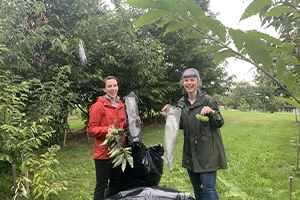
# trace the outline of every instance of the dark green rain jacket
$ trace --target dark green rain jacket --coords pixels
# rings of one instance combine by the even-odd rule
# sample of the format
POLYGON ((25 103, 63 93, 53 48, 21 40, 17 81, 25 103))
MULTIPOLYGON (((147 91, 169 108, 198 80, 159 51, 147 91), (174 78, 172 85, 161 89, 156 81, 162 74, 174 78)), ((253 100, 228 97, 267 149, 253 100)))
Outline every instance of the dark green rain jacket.
POLYGON ((179 128, 184 130, 184 141, 182 162, 182 166, 196 173, 200 173, 209 172, 215 171, 219 169, 227 169, 227 164, 225 152, 221 135, 220 128, 225 123, 219 111, 217 102, 211 97, 205 93, 198 90, 196 100, 193 106, 189 103, 187 94, 178 101, 177 107, 181 108, 181 116, 179 128), (200 114, 201 111, 204 106, 208 106, 214 110, 215 112, 214 116, 208 115, 210 121, 206 122, 200 121, 196 118, 196 114, 200 114))

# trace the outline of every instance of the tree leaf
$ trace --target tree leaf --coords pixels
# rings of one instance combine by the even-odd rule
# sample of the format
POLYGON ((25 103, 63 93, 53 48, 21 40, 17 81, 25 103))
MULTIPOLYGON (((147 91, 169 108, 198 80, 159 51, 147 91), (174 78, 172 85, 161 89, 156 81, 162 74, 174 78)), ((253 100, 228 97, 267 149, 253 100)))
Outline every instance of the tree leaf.
POLYGON ((218 45, 211 45, 213 46, 208 46, 204 47, 204 50, 211 50, 209 51, 214 50, 220 50, 225 48, 225 47, 218 45))
POLYGON ((245 33, 241 30, 237 30, 230 28, 228 34, 229 32, 229 34, 233 40, 234 43, 236 47, 239 51, 243 48, 244 44, 245 33))
POLYGON ((180 15, 181 17, 187 21, 188 21, 188 18, 187 11, 183 4, 179 3, 178 0, 160 0, 163 2, 167 5, 169 5, 169 6, 174 8, 180 15))
POLYGON ((187 24, 183 22, 174 22, 170 24, 169 24, 165 31, 163 36, 165 36, 167 33, 172 32, 183 28, 187 28, 191 27, 187 24))
POLYGON ((276 66, 275 64, 277 71, 276 76, 279 81, 282 80, 283 76, 283 75, 286 71, 287 69, 286 67, 287 61, 282 58, 279 58, 277 61, 276 66))
POLYGON ((228 57, 235 57, 236 55, 235 53, 229 50, 226 50, 219 52, 216 57, 211 61, 216 62, 218 62, 224 60, 228 57))
MULTIPOLYGON (((158 29, 159 28, 162 28, 163 26, 173 20, 170 19, 171 15, 169 18, 163 18, 161 22, 162 23, 157 24, 158 29)), ((172 16, 173 16, 173 15, 172 14, 172 16)))
POLYGON ((263 46, 263 43, 257 35, 251 32, 246 32, 245 39, 245 47, 248 51, 248 53, 252 60, 255 62, 257 61, 257 55, 256 53, 261 46, 263 46))
POLYGON ((150 11, 146 13, 139 18, 136 23, 136 26, 137 28, 146 25, 153 23, 160 19, 160 18, 165 16, 170 12, 162 10, 157 10, 155 11, 150 11))
POLYGON ((0 51, 9 51, 9 49, 4 46, 6 45, 0 45, 0 51))
POLYGON ((207 26, 212 32, 218 36, 221 41, 225 43, 226 41, 226 28, 220 21, 205 17, 204 19, 203 17, 203 19, 207 26))
POLYGON ((263 8, 271 3, 271 0, 254 0, 246 9, 243 14, 240 20, 238 21, 240 21, 247 18, 252 16, 255 15, 260 12, 262 8, 263 8))
POLYGON ((272 52, 271 51, 270 56, 275 57, 281 57, 282 55, 282 53, 272 52))
POLYGON ((134 165, 133 163, 133 159, 132 156, 128 155, 127 157, 126 155, 126 158, 128 162, 131 167, 132 169, 134 165))
POLYGON ((294 75, 293 75, 291 71, 288 71, 283 77, 284 82, 289 91, 293 91, 294 83, 295 85, 296 79, 294 75))
POLYGON ((282 45, 282 42, 280 40, 269 35, 258 31, 252 30, 253 31, 249 31, 255 34, 261 38, 265 40, 269 43, 277 45, 282 45))
POLYGON ((271 17, 275 16, 273 17, 279 16, 286 13, 294 13, 298 12, 294 9, 293 8, 281 5, 278 6, 273 8, 270 11, 264 15, 264 17, 271 17))
MULTIPOLYGON (((300 64, 300 62, 296 57, 292 56, 290 56, 290 55, 286 57, 286 60, 293 63, 300 64)), ((281 55, 282 55, 282 54, 281 53, 281 55)))
POLYGON ((121 167, 123 172, 124 172, 126 167, 127 161, 128 160, 124 158, 123 163, 122 161, 122 166, 121 167))
POLYGON ((200 6, 193 1, 184 1, 183 3, 186 9, 191 15, 193 19, 198 25, 202 30, 206 30, 207 29, 207 25, 204 23, 203 18, 206 18, 204 11, 202 10, 200 6))
POLYGON ((208 37, 204 36, 205 35, 198 33, 200 32, 191 32, 193 33, 189 33, 185 36, 184 40, 189 39, 210 39, 208 37))
POLYGON ((294 100, 286 99, 288 98, 274 97, 277 99, 288 103, 298 109, 300 109, 300 104, 299 104, 294 100))
POLYGON ((274 46, 266 45, 264 45, 263 48, 264 48, 268 51, 272 53, 274 52, 278 52, 282 51, 278 48, 274 46))
POLYGON ((262 63, 263 67, 267 70, 270 70, 273 63, 273 59, 270 56, 268 51, 262 47, 261 48, 260 47, 256 53, 257 57, 257 61, 258 63, 262 63))
POLYGON ((139 7, 143 9, 148 9, 153 8, 159 10, 163 10, 167 11, 171 13, 175 13, 174 12, 173 8, 168 5, 165 3, 161 1, 146 0, 140 1, 142 0, 127 0, 126 4, 127 3, 133 6, 139 7))
POLYGON ((280 47, 285 50, 289 52, 289 53, 293 53, 292 52, 294 48, 294 45, 290 43, 283 43, 280 47))

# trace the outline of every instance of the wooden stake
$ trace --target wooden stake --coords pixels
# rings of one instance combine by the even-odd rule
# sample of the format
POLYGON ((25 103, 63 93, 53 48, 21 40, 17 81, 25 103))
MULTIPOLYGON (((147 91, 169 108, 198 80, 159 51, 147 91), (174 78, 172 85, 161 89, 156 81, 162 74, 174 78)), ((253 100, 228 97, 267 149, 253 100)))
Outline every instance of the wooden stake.
MULTIPOLYGON (((67 128, 65 128, 64 131, 63 146, 67 145, 66 144, 67 132, 67 128)), ((68 118, 67 115, 64 119, 64 122, 66 126, 68 123, 68 118)))
MULTIPOLYGON (((25 187, 27 195, 28 198, 30 195, 29 186, 29 182, 27 181, 25 181, 25 187)), ((28 170, 25 170, 25 176, 28 180, 28 170)))
POLYGON ((299 155, 300 149, 300 145, 298 145, 298 150, 297 157, 297 161, 296 170, 298 170, 299 162, 299 155))
MULTIPOLYGON (((14 163, 12 166, 13 179, 14 189, 14 190, 16 194, 17 186, 17 177, 16 170, 16 166, 14 163)), ((17 200, 19 200, 19 196, 17 194, 16 199, 17 200)))
POLYGON ((298 141, 300 144, 300 126, 299 129, 299 141, 298 141))
POLYGON ((292 176, 289 177, 290 187, 290 198, 288 199, 292 200, 292 176))
POLYGON ((64 137, 63 146, 67 145, 66 144, 67 132, 67 128, 65 128, 64 131, 64 137))

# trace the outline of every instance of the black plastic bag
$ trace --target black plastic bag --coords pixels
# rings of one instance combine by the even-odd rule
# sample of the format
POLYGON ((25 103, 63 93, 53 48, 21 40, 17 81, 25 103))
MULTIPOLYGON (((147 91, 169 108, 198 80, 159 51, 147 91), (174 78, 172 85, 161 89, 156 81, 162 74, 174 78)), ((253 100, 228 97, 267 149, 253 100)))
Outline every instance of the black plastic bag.
POLYGON ((163 173, 163 162, 162 157, 164 153, 164 149, 162 144, 158 144, 151 147, 147 148, 145 158, 144 156, 143 163, 145 168, 148 181, 153 185, 158 185, 158 184, 163 173))
POLYGON ((130 189, 131 190, 122 191, 110 197, 104 199, 107 200, 116 200, 120 199, 125 200, 172 200, 195 200, 195 199, 182 192, 173 189, 156 186, 152 186, 148 187, 138 187, 130 189))
POLYGON ((125 170, 122 174, 120 185, 120 190, 125 190, 136 187, 145 186, 156 186, 159 184, 161 177, 163 173, 163 161, 161 158, 164 152, 162 144, 158 144, 151 147, 147 147, 143 143, 132 146, 132 155, 134 163, 134 167, 127 166, 125 170))

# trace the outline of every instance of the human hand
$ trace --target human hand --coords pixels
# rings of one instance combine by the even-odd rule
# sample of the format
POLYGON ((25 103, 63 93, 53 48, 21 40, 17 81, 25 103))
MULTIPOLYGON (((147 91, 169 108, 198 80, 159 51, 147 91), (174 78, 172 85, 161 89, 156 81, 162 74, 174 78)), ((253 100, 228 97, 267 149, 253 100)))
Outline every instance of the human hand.
POLYGON ((210 114, 212 117, 214 115, 215 111, 211 108, 208 106, 204 106, 206 107, 203 107, 200 114, 204 116, 205 115, 210 114))
POLYGON ((165 105, 163 109, 162 109, 160 113, 163 115, 165 114, 165 112, 169 107, 169 105, 165 105))

